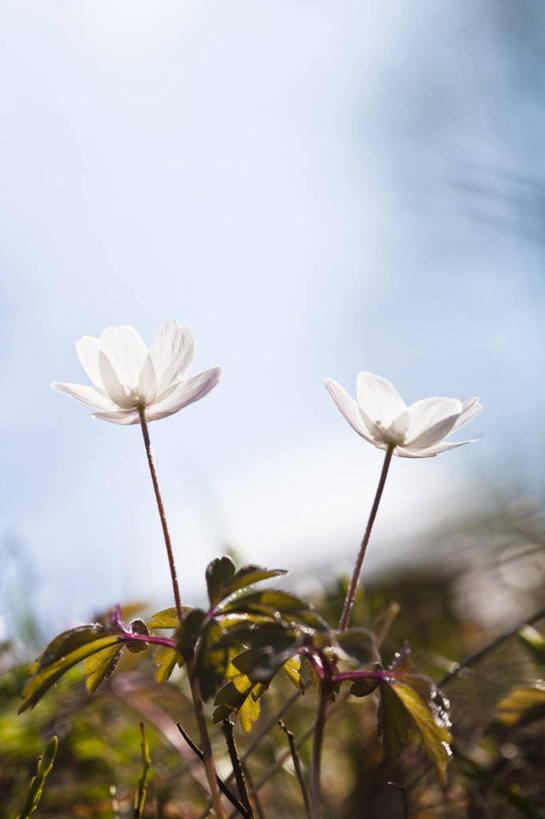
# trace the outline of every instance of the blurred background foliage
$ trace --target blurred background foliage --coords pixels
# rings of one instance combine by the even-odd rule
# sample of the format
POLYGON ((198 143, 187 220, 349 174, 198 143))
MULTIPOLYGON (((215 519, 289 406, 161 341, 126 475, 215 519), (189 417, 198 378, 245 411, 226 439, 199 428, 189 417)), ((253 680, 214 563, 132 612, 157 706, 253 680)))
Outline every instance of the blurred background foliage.
MULTIPOLYGON (((40 620, 21 605, 17 630, 1 646, 0 708, 2 817, 14 817, 21 806, 39 754, 50 735, 59 736, 59 752, 38 810, 43 817, 131 817, 141 767, 139 722, 144 722, 153 764, 144 817, 198 817, 207 804, 203 769, 176 729, 179 720, 193 737, 197 736, 184 674, 176 672, 168 683, 155 684, 152 657, 124 653, 115 675, 92 696, 87 695, 79 669, 73 669, 31 712, 15 715, 29 660, 43 649, 46 637, 40 620)), ((339 698, 327 722, 323 769, 326 816, 400 819, 434 817, 543 817, 545 801, 544 695, 535 681, 543 678, 544 648, 532 649, 515 633, 446 683, 443 690, 452 705, 454 754, 445 791, 416 738, 399 757, 385 761, 377 731, 377 696, 339 698), (501 720, 499 705, 508 702, 509 718, 501 720), (505 698, 519 691, 511 705, 505 698)), ((413 551, 424 550, 431 559, 416 569, 414 561, 377 577, 359 593, 353 623, 374 627, 384 638, 382 653, 387 661, 408 641, 418 670, 438 681, 495 637, 543 607, 545 584, 545 511, 536 497, 519 495, 471 518, 439 527, 406 546, 413 551)), ((250 755, 245 765, 251 786, 258 789, 259 815, 295 817, 305 815, 285 733, 275 724, 250 755)), ((236 732, 242 754, 284 702, 294 699, 282 717, 297 741, 313 724, 316 706, 316 690, 294 698, 294 688, 279 675, 263 699, 260 718, 250 734, 236 732)), ((325 583, 298 579, 294 583, 333 624, 339 617, 346 586, 343 578, 325 583)), ((213 727, 219 774, 224 778, 231 772, 224 737, 213 727)), ((299 747, 303 769, 309 771, 311 739, 299 747)), ((146 606, 139 602, 124 608, 124 617, 146 612, 146 606)), ((545 616, 534 623, 538 645, 545 630, 545 616)), ((21 601, 26 599, 25 585, 10 592, 21 601)))

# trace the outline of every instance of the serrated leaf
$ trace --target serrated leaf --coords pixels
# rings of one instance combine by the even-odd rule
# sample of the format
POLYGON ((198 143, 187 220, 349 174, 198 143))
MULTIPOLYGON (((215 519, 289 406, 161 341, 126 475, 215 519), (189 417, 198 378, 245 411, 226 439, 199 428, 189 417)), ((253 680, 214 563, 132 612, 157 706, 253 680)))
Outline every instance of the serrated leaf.
POLYGON ((41 667, 27 683, 23 691, 22 698, 18 711, 20 713, 30 707, 34 707, 49 688, 70 668, 90 656, 113 645, 119 645, 125 641, 121 634, 111 634, 103 636, 96 636, 94 640, 89 641, 44 667, 41 667))
POLYGON ((110 677, 116 667, 121 651, 121 647, 116 644, 110 647, 85 658, 82 665, 82 669, 86 687, 90 694, 94 693, 104 678, 110 677))
POLYGON ((301 659, 297 654, 288 660, 283 664, 282 669, 297 689, 304 693, 305 690, 305 685, 301 673, 301 659))
POLYGON ((210 605, 213 608, 223 599, 227 596, 228 592, 226 590, 235 573, 235 566, 232 560, 226 556, 215 559, 209 563, 206 569, 206 580, 210 605))
POLYGON ((545 682, 537 681, 535 685, 521 686, 514 687, 500 702, 498 706, 498 720, 507 725, 520 725, 530 723, 545 717, 545 682))
POLYGON ((235 712, 240 721, 241 725, 246 733, 250 731, 253 723, 259 717, 259 698, 267 686, 255 685, 244 675, 240 675, 222 688, 216 697, 215 702, 216 708, 213 715, 214 722, 220 722, 235 712))
POLYGON ((252 688, 239 710, 237 715, 240 723, 245 733, 249 733, 254 724, 257 720, 260 712, 260 705, 259 694, 261 690, 261 686, 257 685, 252 688))
MULTIPOLYGON (((147 626, 151 629, 176 629, 179 625, 179 621, 176 609, 172 607, 160 611, 154 614, 151 619, 147 621, 147 626)), ((184 617, 192 611, 192 607, 182 607, 184 617)))
POLYGON ((239 597, 228 603, 222 608, 222 612, 240 612, 253 611, 259 613, 268 613, 277 611, 282 612, 300 612, 308 610, 310 606, 295 596, 281 590, 273 589, 268 589, 262 591, 252 592, 243 596, 239 597))
POLYGON ((271 629, 267 640, 254 640, 252 647, 238 655, 232 661, 233 665, 242 673, 249 677, 254 683, 268 681, 273 677, 283 664, 293 656, 299 644, 298 637, 284 630, 273 633, 271 629))
POLYGON ((351 628, 336 634, 336 640, 338 644, 345 653, 360 664, 366 664, 378 660, 375 635, 371 632, 363 628, 351 628))
POLYGON ((287 570, 269 570, 257 565, 250 564, 240 568, 235 574, 229 584, 227 594, 229 595, 243 588, 273 577, 287 574, 287 570))
POLYGON ((528 625, 526 625, 518 631, 518 637, 530 652, 536 662, 541 665, 545 665, 545 639, 539 631, 528 625))
POLYGON ((388 684, 380 684, 381 699, 378 714, 378 733, 382 735, 383 749, 386 757, 391 757, 399 754, 408 741, 412 725, 412 720, 407 710, 388 684))
POLYGON ((184 618, 176 633, 176 648, 185 660, 193 653, 195 645, 200 636, 203 625, 206 619, 206 613, 200 609, 192 609, 184 618))
POLYGON ((177 663, 181 667, 184 661, 181 655, 173 648, 166 646, 160 646, 155 653, 154 661, 157 666, 155 677, 156 682, 163 682, 169 679, 177 663))
POLYGON ((58 747, 58 740, 57 736, 53 736, 48 742, 45 747, 42 754, 38 759, 37 770, 35 777, 31 781, 25 802, 21 811, 15 819, 27 819, 37 808, 41 798, 45 781, 53 766, 58 747))
POLYGON ((205 625, 196 653, 196 671, 200 686, 202 696, 205 701, 211 698, 216 692, 224 680, 227 662, 227 649, 215 647, 224 633, 217 622, 210 620, 205 625))
POLYGON ((418 728, 428 755, 436 767, 443 784, 447 781, 447 767, 452 755, 450 748, 451 735, 448 728, 444 721, 438 717, 413 688, 401 682, 394 681, 389 684, 391 689, 402 702, 418 728))
POLYGON ((65 631, 54 638, 48 645, 29 670, 31 674, 35 673, 48 666, 52 663, 75 650, 79 647, 96 640, 98 636, 108 633, 105 627, 97 623, 84 625, 65 631))

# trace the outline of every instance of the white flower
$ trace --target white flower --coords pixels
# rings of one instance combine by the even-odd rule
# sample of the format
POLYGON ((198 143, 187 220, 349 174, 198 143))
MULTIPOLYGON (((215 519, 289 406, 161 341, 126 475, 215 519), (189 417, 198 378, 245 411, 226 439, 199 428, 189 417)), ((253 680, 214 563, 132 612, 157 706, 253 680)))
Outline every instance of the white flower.
POLYGON ((325 379, 324 384, 341 413, 357 433, 378 448, 385 450, 391 445, 395 445, 394 454, 401 457, 414 458, 433 457, 439 453, 472 442, 468 441, 440 443, 445 437, 475 417, 483 409, 478 398, 472 398, 462 403, 458 399, 439 397, 423 399, 407 407, 392 384, 386 379, 368 372, 360 372, 357 378, 357 402, 333 379, 325 379))
POLYGON ((217 366, 189 379, 183 378, 194 356, 194 340, 191 328, 179 325, 172 317, 162 325, 155 341, 149 352, 139 334, 129 326, 111 327, 104 330, 99 338, 85 336, 76 343, 77 354, 93 386, 54 382, 51 387, 97 410, 93 417, 125 425, 139 423, 139 407, 145 407, 146 420, 151 421, 163 418, 202 398, 218 384, 221 370, 217 366))

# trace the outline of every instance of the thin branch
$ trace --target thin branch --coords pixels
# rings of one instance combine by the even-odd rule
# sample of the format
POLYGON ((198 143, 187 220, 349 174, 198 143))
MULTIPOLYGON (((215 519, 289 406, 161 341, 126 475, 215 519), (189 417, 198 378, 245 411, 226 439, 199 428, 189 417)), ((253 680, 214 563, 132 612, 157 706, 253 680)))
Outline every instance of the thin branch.
POLYGON ((134 819, 141 819, 144 808, 147 792, 151 761, 148 744, 146 738, 144 724, 140 721, 141 741, 142 767, 138 783, 138 788, 135 798, 134 811, 133 813, 134 819))
POLYGON ((233 722, 229 719, 224 719, 222 725, 235 778, 240 799, 246 808, 249 815, 253 818, 253 810, 248 795, 244 774, 234 736, 234 727, 233 722))
MULTIPOLYGON (((242 764, 246 761, 270 730, 285 713, 289 708, 301 695, 302 691, 296 691, 289 699, 285 701, 279 710, 267 721, 248 746, 241 758, 242 764)), ((199 816, 199 819, 204 819, 209 813, 212 804, 210 800, 199 816)), ((231 772, 225 781, 228 785, 234 778, 234 772, 231 772)))
POLYGON ((526 625, 534 623, 545 616, 545 606, 543 606, 532 615, 523 619, 515 625, 510 627, 460 664, 458 664, 437 683, 438 687, 443 687, 453 679, 463 670, 470 667, 496 648, 526 625))
POLYGON ((284 731, 288 739, 291 754, 295 771, 299 784, 303 799, 306 817, 310 817, 311 811, 310 801, 307 784, 305 780, 300 759, 294 737, 293 732, 289 730, 283 721, 279 718, 278 723, 279 727, 284 731))
MULTIPOLYGON (((241 813, 245 819, 253 819, 252 815, 247 810, 245 806, 239 801, 221 778, 216 773, 216 780, 220 790, 234 806, 237 812, 241 813)), ((193 741, 189 736, 180 723, 176 723, 178 730, 188 745, 198 758, 204 763, 204 755, 202 751, 193 741)), ((232 815, 236 817, 236 812, 232 815)))

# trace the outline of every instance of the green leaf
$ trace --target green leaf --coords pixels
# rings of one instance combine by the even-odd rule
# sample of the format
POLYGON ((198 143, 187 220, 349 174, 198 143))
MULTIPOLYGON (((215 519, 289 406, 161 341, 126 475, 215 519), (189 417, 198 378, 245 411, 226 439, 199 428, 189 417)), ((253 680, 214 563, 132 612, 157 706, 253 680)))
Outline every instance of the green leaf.
POLYGON ((209 563, 206 569, 206 579, 210 604, 213 609, 227 594, 226 589, 228 589, 230 581, 235 573, 235 566, 232 560, 226 556, 215 559, 209 563))
POLYGON ((445 718, 427 705, 415 690, 402 682, 392 681, 390 687, 401 701, 416 724, 420 732, 425 747, 429 756, 434 763, 439 773, 442 783, 446 785, 447 777, 446 773, 448 763, 452 755, 450 748, 451 736, 445 718))
POLYGON ((176 664, 181 667, 184 663, 183 658, 176 650, 167 646, 160 646, 157 650, 154 657, 154 661, 157 666, 155 677, 156 682, 163 682, 168 680, 172 673, 176 664))
POLYGON ((406 708, 387 683, 382 683, 380 687, 381 700, 378 715, 378 733, 382 735, 384 753, 387 758, 399 754, 408 741, 412 725, 412 720, 406 708))
POLYGON ((85 658, 82 665, 83 675, 85 679, 86 688, 90 694, 94 693, 104 678, 110 677, 116 666, 121 652, 121 648, 116 644, 108 648, 102 650, 85 658))
POLYGON ((545 639, 541 633, 534 628, 528 625, 526 625, 518 631, 518 636, 519 638, 530 652, 536 662, 541 665, 545 665, 545 639))
POLYGON ((124 642, 123 636, 119 634, 112 634, 101 636, 103 632, 97 632, 93 640, 89 641, 44 667, 40 667, 27 683, 22 694, 22 700, 18 710, 19 714, 30 707, 34 707, 48 689, 70 668, 90 656, 102 650, 124 642))
POLYGON ((206 619, 206 613, 200 609, 193 609, 183 620, 177 631, 176 636, 177 649, 182 656, 186 661, 193 653, 195 645, 200 636, 203 624, 206 619))
POLYGON ((253 564, 249 564, 242 567, 237 571, 228 585, 227 596, 243 588, 256 583, 273 577, 287 574, 287 570, 269 570, 253 564))
POLYGON ((240 654, 232 660, 233 665, 242 673, 248 676, 254 683, 268 681, 272 678, 282 665, 294 655, 300 643, 298 636, 280 627, 263 627, 256 630, 252 637, 252 644, 250 648, 240 654))
POLYGON ((224 680, 227 663, 227 650, 223 648, 217 648, 217 643, 224 633, 218 623, 210 619, 203 630, 196 654, 196 673, 199 680, 202 696, 205 701, 211 698, 217 691, 224 680))
POLYGON ((243 729, 247 734, 251 729, 252 723, 256 721, 259 715, 259 698, 266 689, 266 686, 260 684, 254 685, 244 674, 232 680, 219 691, 214 703, 216 707, 212 720, 217 724, 230 716, 232 712, 236 713, 243 729))
POLYGON ((363 628, 351 628, 336 634, 336 639, 337 643, 345 653, 360 664, 365 664, 379 660, 376 645, 376 639, 373 633, 363 628))
POLYGON ((46 745, 42 754, 38 759, 37 771, 36 776, 32 779, 23 808, 16 819, 27 819, 36 809, 41 798, 46 778, 53 766, 58 746, 58 740, 56 736, 53 736, 46 745))
MULTIPOLYGON (((154 614, 151 619, 147 622, 147 626, 151 629, 174 629, 178 628, 179 624, 176 608, 172 607, 160 611, 154 614)), ((182 607, 184 618, 192 611, 192 607, 182 607)))
POLYGON ((30 672, 33 674, 48 666, 52 663, 87 643, 95 640, 100 636, 108 633, 105 627, 100 624, 96 623, 83 625, 63 632, 52 640, 30 668, 30 672))
POLYGON ((516 686, 501 700, 498 706, 498 719, 503 723, 510 726, 528 724, 545 717, 545 682, 537 681, 534 685, 516 686))
POLYGON ((288 660, 283 664, 282 669, 298 690, 304 693, 306 687, 301 671, 301 659, 297 654, 288 660))
POLYGON ((349 692, 357 697, 363 697, 367 696, 377 689, 378 679, 371 677, 366 677, 354 681, 349 692))
POLYGON ((324 620, 316 614, 308 604, 297 597, 281 590, 271 589, 250 593, 236 598, 226 603, 221 610, 221 614, 234 613, 266 616, 272 619, 278 620, 278 614, 282 615, 283 619, 291 622, 296 621, 318 631, 327 631, 328 627, 324 620))

